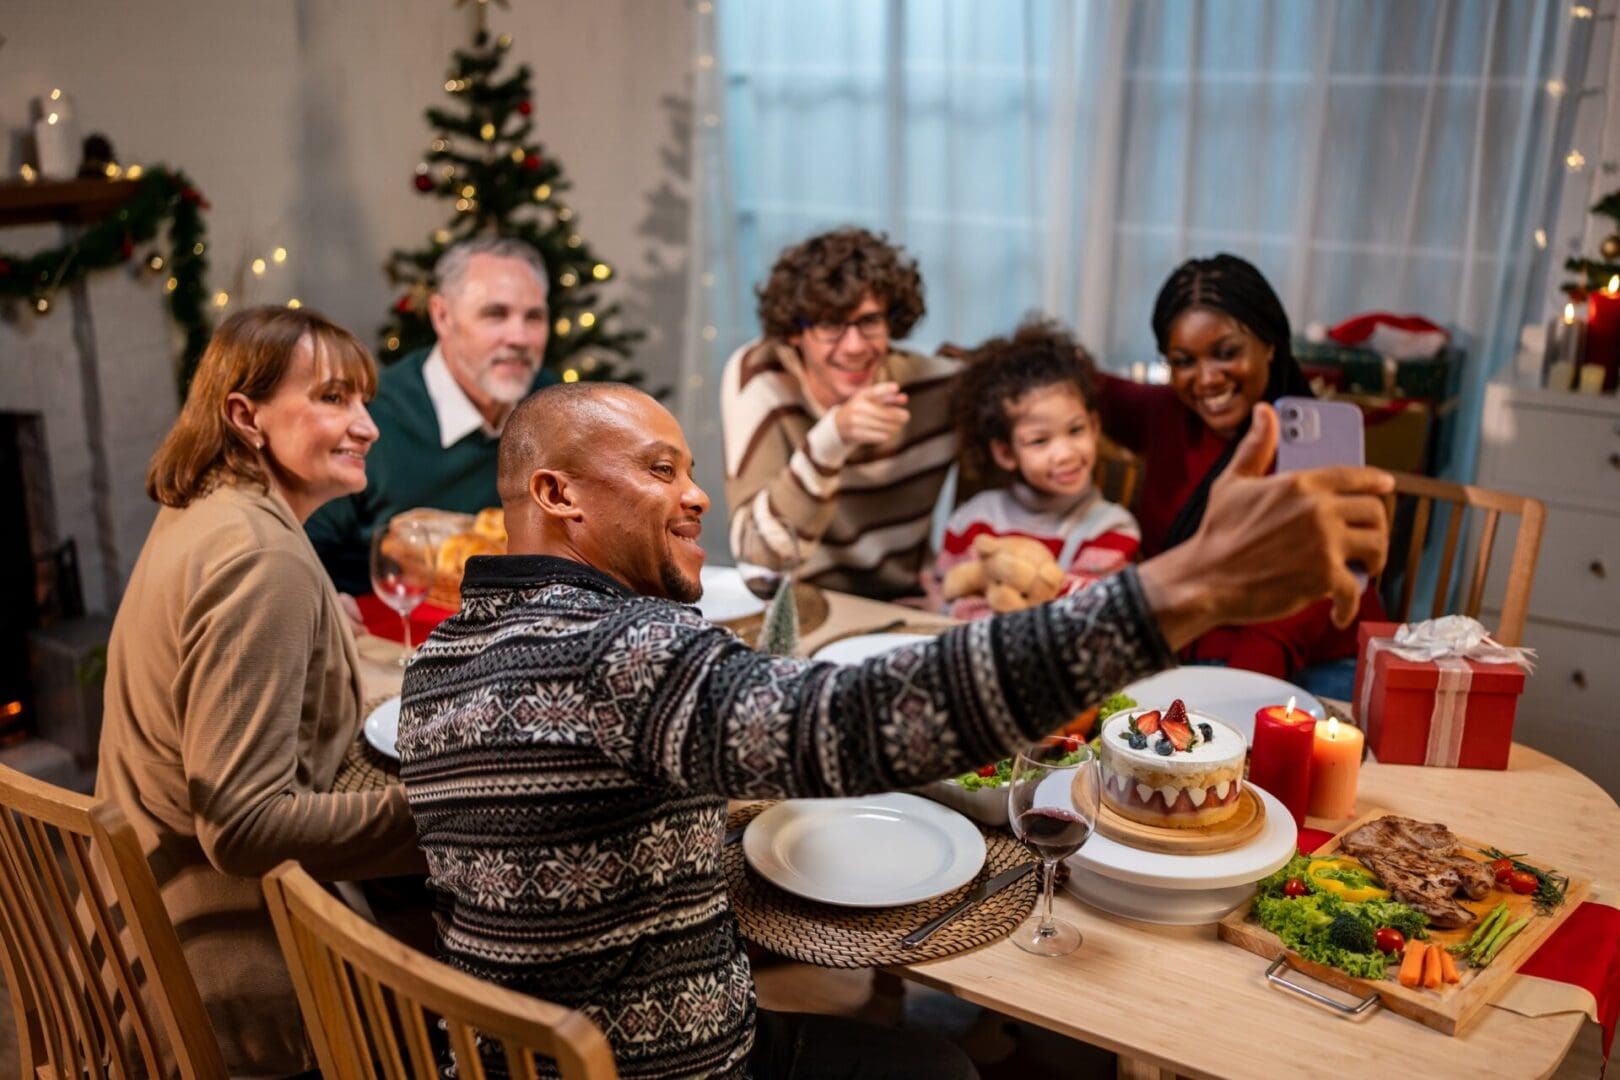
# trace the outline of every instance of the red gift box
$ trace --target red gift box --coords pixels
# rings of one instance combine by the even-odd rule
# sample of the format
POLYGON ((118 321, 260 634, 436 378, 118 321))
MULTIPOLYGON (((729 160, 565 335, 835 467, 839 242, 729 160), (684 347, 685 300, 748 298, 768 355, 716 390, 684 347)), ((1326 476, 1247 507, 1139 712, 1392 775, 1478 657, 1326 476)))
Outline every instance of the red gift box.
POLYGON ((1410 661, 1388 650, 1401 623, 1364 622, 1360 625, 1355 700, 1358 721, 1365 734, 1368 749, 1380 763, 1499 769, 1507 768, 1517 704, 1525 683, 1525 672, 1517 663, 1484 663, 1470 659, 1410 661))

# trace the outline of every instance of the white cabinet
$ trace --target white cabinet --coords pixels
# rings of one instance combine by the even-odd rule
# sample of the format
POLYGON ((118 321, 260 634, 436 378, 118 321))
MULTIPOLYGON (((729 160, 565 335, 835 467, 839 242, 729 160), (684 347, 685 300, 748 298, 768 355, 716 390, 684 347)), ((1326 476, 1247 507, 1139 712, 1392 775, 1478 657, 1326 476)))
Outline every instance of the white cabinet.
MULTIPOLYGON (((1487 388, 1477 481, 1479 486, 1533 495, 1547 503, 1548 515, 1533 586, 1523 644, 1538 651, 1539 659, 1518 711, 1515 739, 1554 755, 1592 777, 1612 795, 1620 797, 1620 400, 1494 383, 1487 388)), ((1493 624, 1511 550, 1497 539, 1482 622, 1493 624)))

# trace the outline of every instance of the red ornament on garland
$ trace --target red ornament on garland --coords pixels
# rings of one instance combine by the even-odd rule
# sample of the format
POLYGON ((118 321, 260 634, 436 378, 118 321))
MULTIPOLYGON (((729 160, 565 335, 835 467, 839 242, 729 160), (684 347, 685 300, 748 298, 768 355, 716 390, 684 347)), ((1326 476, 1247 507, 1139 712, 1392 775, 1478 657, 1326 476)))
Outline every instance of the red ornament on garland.
POLYGON ((131 258, 134 252, 134 244, 131 238, 126 235, 123 239, 121 247, 121 258, 126 261, 131 258))
POLYGON ((419 173, 414 176, 413 182, 415 187, 419 192, 426 193, 432 191, 435 183, 429 175, 419 173))
POLYGON ((180 198, 185 202, 205 210, 211 209, 211 206, 199 190, 189 186, 181 189, 180 198))
POLYGON ((532 113, 532 103, 528 100, 523 100, 516 107, 517 112, 521 115, 527 117, 532 113))
POLYGON ((409 314, 413 309, 412 298, 408 295, 400 297, 396 302, 395 307, 396 312, 400 314, 409 314))
POLYGON ((541 157, 531 154, 525 158, 523 165, 524 169, 531 172, 538 171, 542 165, 541 157))

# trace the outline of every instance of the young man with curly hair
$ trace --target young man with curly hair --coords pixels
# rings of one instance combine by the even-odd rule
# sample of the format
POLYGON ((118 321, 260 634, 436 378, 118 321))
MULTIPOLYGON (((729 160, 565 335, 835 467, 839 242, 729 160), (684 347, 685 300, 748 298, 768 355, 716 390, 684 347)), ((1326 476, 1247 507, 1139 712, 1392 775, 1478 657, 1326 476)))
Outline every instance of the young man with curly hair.
POLYGON ((905 338, 925 312, 922 283, 914 263, 884 237, 855 227, 818 235, 783 251, 757 296, 762 336, 738 349, 726 363, 721 397, 732 552, 744 561, 780 566, 795 553, 802 557, 801 577, 819 585, 883 600, 919 593, 919 572, 927 563, 931 513, 956 450, 949 405, 956 362, 897 350, 891 341, 905 338))

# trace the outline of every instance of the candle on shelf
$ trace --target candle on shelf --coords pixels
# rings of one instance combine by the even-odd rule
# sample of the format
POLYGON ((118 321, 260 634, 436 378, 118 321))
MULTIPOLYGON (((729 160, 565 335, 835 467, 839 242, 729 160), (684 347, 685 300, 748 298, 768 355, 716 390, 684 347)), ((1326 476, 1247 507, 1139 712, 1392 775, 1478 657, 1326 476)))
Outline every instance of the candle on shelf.
POLYGON ((1348 724, 1342 724, 1335 718, 1329 718, 1326 724, 1318 724, 1314 733, 1309 810, 1310 816, 1333 819, 1349 818, 1354 815, 1359 772, 1364 742, 1362 731, 1348 724))
POLYGON ((1588 298, 1588 313, 1584 354, 1578 364, 1599 364, 1605 373, 1602 390, 1612 392, 1620 381, 1620 275, 1614 275, 1603 290, 1592 292, 1588 298))
POLYGON ((1576 373, 1582 362, 1586 346, 1587 328, 1585 320, 1580 318, 1573 303, 1565 303, 1561 321, 1555 320, 1551 326, 1548 353, 1550 361, 1547 372, 1547 388, 1566 391, 1573 387, 1576 373))
POLYGON ((1586 363, 1579 368, 1578 391, 1583 394, 1597 395, 1602 393, 1605 384, 1606 372, 1603 366, 1597 363, 1586 363))
POLYGON ((1318 722, 1309 713, 1295 709, 1296 698, 1290 698, 1287 705, 1267 706, 1257 711, 1251 751, 1249 781, 1276 797, 1288 810, 1298 826, 1302 826, 1307 811, 1312 778, 1313 734, 1318 722))

